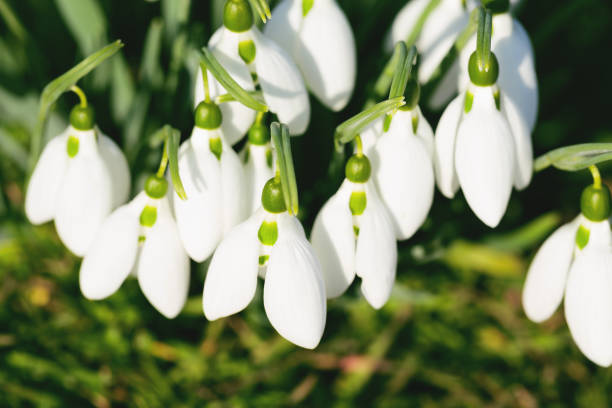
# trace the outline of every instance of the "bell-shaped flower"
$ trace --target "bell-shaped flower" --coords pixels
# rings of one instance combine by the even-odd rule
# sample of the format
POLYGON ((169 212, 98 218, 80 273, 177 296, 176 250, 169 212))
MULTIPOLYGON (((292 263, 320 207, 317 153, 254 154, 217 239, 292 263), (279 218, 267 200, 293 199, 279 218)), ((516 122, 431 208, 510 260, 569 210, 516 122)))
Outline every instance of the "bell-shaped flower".
POLYGON ((179 170, 187 198, 182 201, 174 191, 172 201, 180 236, 187 252, 192 259, 200 263, 210 256, 221 240, 233 227, 241 222, 247 217, 245 177, 239 157, 225 139, 222 124, 225 120, 219 107, 215 103, 201 102, 196 109, 195 118, 196 122, 190 138, 181 145, 179 152, 179 170))
POLYGON ((301 347, 312 349, 318 345, 323 334, 326 318, 326 300, 320 265, 299 221, 287 212, 282 196, 282 188, 279 180, 273 179, 266 184, 262 197, 263 207, 243 223, 235 227, 220 244, 212 258, 205 281, 203 295, 203 309, 207 319, 214 320, 240 312, 250 303, 255 294, 259 275, 265 277, 263 292, 264 307, 270 323, 283 337, 301 347))
POLYGON ((433 168, 434 142, 433 130, 415 103, 407 108, 403 107, 391 117, 390 126, 385 130, 385 123, 378 121, 361 135, 364 151, 372 162, 372 177, 382 200, 389 211, 394 227, 397 240, 404 240, 410 238, 424 222, 433 202, 435 181, 433 168))
POLYGON ((523 189, 529 184, 532 176, 533 154, 529 129, 512 100, 495 84, 498 72, 498 64, 493 53, 489 65, 483 66, 477 62, 477 54, 473 53, 469 63, 473 77, 470 86, 455 99, 451 103, 442 115, 435 133, 435 162, 436 178, 439 189, 447 198, 453 198, 460 185, 471 209, 485 224, 493 228, 497 226, 504 214, 511 194, 513 184, 518 189, 523 189))
POLYGON ((592 186, 585 190, 582 201, 583 213, 573 221, 557 229, 544 243, 537 253, 529 269, 522 296, 524 310, 529 319, 535 322, 541 322, 550 318, 560 304, 565 295, 564 307, 566 320, 574 340, 580 349, 587 357, 598 365, 607 367, 612 365, 612 277, 609 273, 612 269, 612 235, 608 218, 610 214, 609 194, 607 187, 599 188, 592 186))
POLYGON ((353 92, 356 76, 356 49, 354 36, 350 25, 345 15, 335 0, 283 0, 274 8, 271 20, 265 25, 264 34, 277 42, 288 54, 292 55, 304 76, 307 87, 328 108, 338 112, 347 105, 353 92))
MULTIPOLYGON (((287 123, 292 135, 300 135, 305 132, 310 120, 310 105, 307 92, 299 70, 289 55, 275 42, 261 33, 253 23, 253 16, 248 0, 228 0, 225 6, 224 15, 224 25, 217 30, 209 41, 210 49, 220 63, 240 86, 247 91, 254 91, 257 84, 261 89, 263 97, 271 112, 277 115, 280 121, 287 123)), ((221 107, 224 119, 222 129, 228 143, 232 146, 245 135, 255 119, 256 112, 237 101, 223 104, 221 107)), ((218 96, 226 93, 225 88, 209 73, 210 95, 213 99, 218 96)), ((197 76, 195 98, 197 104, 206 98, 201 69, 197 76)))
POLYGON ((381 201, 374 185, 370 178, 371 169, 368 157, 358 154, 350 158, 346 167, 346 178, 338 191, 330 198, 316 217, 311 236, 311 242, 321 262, 327 297, 334 298, 344 293, 353 281, 356 275, 362 279, 361 290, 367 301, 376 309, 381 308, 389 299, 396 275, 397 250, 393 222, 385 206, 381 201))
MULTIPOLYGON (((493 28, 491 43, 491 49, 496 55, 500 65, 498 84, 501 90, 517 109, 517 114, 526 122, 529 132, 533 131, 537 117, 539 100, 537 75, 535 69, 535 61, 533 47, 526 31, 518 20, 514 19, 508 11, 493 16, 493 28)), ((470 41, 460 54, 460 67, 467 67, 471 53, 476 47, 476 34, 470 41)), ((463 90, 467 89, 471 83, 467 69, 462 69, 459 78, 459 88, 463 90)))
POLYGON ((25 200, 25 211, 30 222, 37 225, 53 220, 59 237, 69 250, 80 257, 84 255, 101 225, 113 209, 125 202, 128 198, 130 183, 130 176, 127 162, 122 152, 113 141, 94 127, 93 112, 89 107, 76 106, 71 113, 70 125, 65 132, 55 137, 46 145, 30 179, 25 200))
POLYGON ((244 152, 244 171, 246 182, 246 200, 248 208, 248 213, 252 214, 261 207, 261 194, 267 181, 271 179, 274 175, 274 160, 270 138, 270 134, 268 128, 262 124, 257 123, 249 130, 248 137, 248 142, 244 152))
POLYGON ((144 192, 135 197, 130 203, 120 207, 111 214, 102 225, 83 259, 80 271, 80 288, 85 297, 92 300, 103 299, 115 293, 131 273, 136 277, 143 292, 150 303, 161 313, 168 318, 174 318, 182 309, 187 297, 189 282, 189 258, 182 245, 166 194, 168 183, 164 178, 153 176, 147 180, 144 192))

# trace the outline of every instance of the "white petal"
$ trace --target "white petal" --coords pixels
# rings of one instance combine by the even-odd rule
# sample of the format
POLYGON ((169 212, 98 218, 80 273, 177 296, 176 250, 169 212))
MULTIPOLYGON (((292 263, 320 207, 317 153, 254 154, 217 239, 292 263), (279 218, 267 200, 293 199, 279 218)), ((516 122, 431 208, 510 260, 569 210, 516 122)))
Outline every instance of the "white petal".
POLYGON ((157 217, 155 224, 147 233, 137 265, 137 275, 140 286, 146 298, 161 314, 170 319, 176 317, 182 309, 187 298, 190 274, 189 265, 189 258, 182 245, 175 222, 172 216, 167 199, 164 198, 158 201, 157 217))
POLYGON ((142 208, 133 202, 116 209, 104 222, 86 254, 81 265, 79 278, 81 291, 86 298, 96 300, 105 298, 116 292, 133 269, 138 251, 138 242, 140 226, 139 218, 142 208))
MULTIPOLYGON (((248 92, 255 89, 249 69, 238 54, 238 46, 241 36, 222 27, 216 31, 208 44, 214 55, 237 83, 248 92)), ((256 112, 238 102, 229 102, 220 105, 223 117, 222 126, 222 131, 228 143, 232 145, 239 141, 247 132, 254 121, 256 112)), ((209 72, 208 76, 210 89, 211 98, 228 93, 209 72)), ((199 68, 196 80, 195 105, 204 100, 204 91, 202 73, 199 68)))
POLYGON ((591 360, 600 366, 609 367, 612 363, 612 294, 612 277, 609 273, 612 269, 612 254, 609 247, 598 247, 585 250, 577 256, 569 272, 565 297, 565 316, 573 338, 580 350, 591 360))
POLYGON ((462 93, 450 103, 444 112, 438 124, 435 135, 435 159, 434 161, 436 180, 439 190, 448 198, 453 198, 459 187, 458 181, 455 169, 455 150, 457 130, 463 113, 465 94, 462 93))
POLYGON ((244 171, 246 179, 247 203, 249 207, 249 213, 251 214, 261 207, 261 197, 264 186, 274 175, 273 168, 268 162, 268 155, 271 154, 271 147, 268 145, 260 146, 248 144, 248 158, 244 166, 244 171))
POLYGON ((256 291, 259 262, 259 254, 260 244, 257 234, 263 220, 263 211, 255 214, 245 222, 235 227, 220 244, 212 258, 204 284, 203 297, 203 309, 207 320, 214 320, 240 312, 250 303, 256 291))
POLYGON ((386 209, 379 199, 373 186, 368 183, 366 187, 367 201, 367 207, 360 219, 360 227, 356 250, 356 274, 362 278, 361 290, 365 298, 374 308, 379 309, 386 303, 390 295, 395 280, 397 260, 397 250, 392 223, 386 209))
POLYGON ((572 222, 559 228, 547 239, 537 253, 530 266, 522 293, 522 301, 525 312, 529 319, 535 322, 541 322, 548 319, 555 311, 561 303, 570 266, 573 256, 575 237, 578 226, 578 222, 572 222))
POLYGON ((307 92, 298 68, 288 55, 276 43, 264 36, 254 27, 251 31, 256 47, 256 55, 254 63, 265 101, 269 107, 271 112, 276 113, 280 121, 287 124, 292 135, 300 135, 305 132, 310 120, 310 106, 307 92))
POLYGON ((387 52, 391 52, 396 43, 400 41, 406 41, 412 30, 429 1, 427 0, 413 0, 408 2, 399 12, 396 16, 392 24, 390 32, 385 42, 385 48, 387 52))
POLYGON ((362 141, 362 145, 364 154, 369 155, 383 132, 383 120, 377 120, 361 132, 360 136, 362 141))
POLYGON ((413 135, 411 121, 404 123, 399 123, 399 119, 403 116, 410 118, 411 114, 404 112, 399 112, 395 116, 389 129, 379 140, 370 157, 372 161, 374 179, 382 200, 389 211, 394 227, 396 238, 402 240, 410 238, 424 222, 433 202, 434 190, 434 176, 433 165, 424 143, 413 135))
POLYGON ((431 160, 433 164, 435 153, 435 147, 434 134, 433 130, 431 126, 425 117, 418 106, 417 108, 419 119, 416 135, 424 144, 431 160))
POLYGON ((210 256, 222 237, 224 224, 222 214, 221 172, 219 162, 209 148, 207 131, 195 128, 191 138, 184 143, 179 154, 179 170, 187 197, 185 201, 174 195, 173 204, 178 228, 184 247, 191 258, 198 262, 202 262, 210 256))
POLYGON ((339 111, 347 105, 353 92, 356 76, 356 57, 355 40, 349 23, 346 17, 334 0, 317 0, 308 14, 303 21, 298 40, 293 54, 305 78, 307 86, 322 103, 334 111, 339 111))
POLYGON ((113 209, 127 201, 129 197, 130 187, 130 173, 128 164, 124 154, 112 139, 111 139, 98 130, 97 131, 99 137, 98 141, 100 153, 112 177, 113 185, 113 209))
POLYGON ((311 241, 314 249, 320 261, 327 295, 328 298, 335 298, 344 293, 354 279, 355 273, 355 237, 352 216, 349 206, 351 192, 350 183, 345 181, 337 193, 328 200, 316 217, 311 235, 311 241))
POLYGON ((601 222, 595 222, 587 220, 582 214, 580 217, 580 224, 589 230, 589 239, 585 250, 589 248, 598 247, 609 247, 612 243, 612 232, 610 228, 610 224, 609 220, 599 221, 601 222))
POLYGON ((244 170, 239 158, 233 149, 228 144, 224 143, 220 163, 221 177, 222 199, 221 207, 223 215, 223 233, 226 234, 235 226, 244 221, 247 217, 247 201, 244 170))
POLYGON ((300 1, 288 0, 282 0, 272 11, 272 17, 265 25, 264 30, 264 34, 272 39, 289 54, 293 54, 294 48, 298 41, 298 33, 302 20, 302 9, 300 1))
POLYGON ((69 159, 67 152, 67 144, 69 128, 66 132, 52 139, 45 147, 37 163, 28 185, 25 200, 25 212, 30 222, 34 224, 40 224, 52 220, 55 215, 57 198, 63 182, 69 159))
POLYGON ((515 167, 514 184, 516 188, 520 190, 526 188, 529 184, 531 180, 533 172, 533 152, 531 134, 528 125, 520 114, 514 103, 502 90, 501 95, 500 105, 502 112, 506 117, 511 129, 516 153, 515 157, 516 161, 515 167))
POLYGON ((506 210, 512 189, 515 163, 515 155, 512 134, 506 120, 495 107, 491 87, 473 87, 474 99, 471 111, 465 115, 459 127, 457 134, 455 158, 458 178, 468 204, 477 216, 487 225, 493 228, 498 225, 506 210))
POLYGON ((314 349, 319 343, 324 330, 326 318, 326 303, 325 290, 321 273, 321 267, 310 244, 302 234, 296 233, 287 233, 287 228, 282 228, 282 222, 279 221, 279 237, 271 252, 264 287, 264 307, 271 324, 281 335, 298 346, 310 349, 314 349))
POLYGON ((55 225, 59 236, 68 249, 78 256, 84 256, 99 228, 112 210, 113 196, 112 176, 100 154, 93 130, 86 132, 79 132, 79 150, 76 156, 69 161, 63 184, 59 191, 56 208, 55 225))

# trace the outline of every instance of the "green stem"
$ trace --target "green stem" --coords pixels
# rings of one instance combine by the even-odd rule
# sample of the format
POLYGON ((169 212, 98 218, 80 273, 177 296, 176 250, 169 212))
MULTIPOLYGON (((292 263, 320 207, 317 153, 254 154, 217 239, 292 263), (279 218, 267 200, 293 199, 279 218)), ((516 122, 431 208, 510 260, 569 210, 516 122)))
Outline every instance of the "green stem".
POLYGON ((71 91, 78 95, 80 102, 81 107, 86 108, 88 104, 86 96, 82 89, 76 85, 72 85, 74 86, 71 86, 70 91, 71 91))
POLYGON ((211 102, 208 75, 208 71, 205 64, 201 63, 200 64, 200 65, 202 73, 203 84, 205 96, 205 100, 206 104, 211 102))
POLYGON ((164 139, 163 153, 158 170, 156 174, 158 178, 163 178, 169 161, 168 154, 168 138, 164 139))
POLYGON ((442 0, 430 0, 422 12, 415 24, 412 30, 406 40, 406 44, 409 46, 413 45, 416 41, 422 30, 427 20, 431 14, 440 4, 442 0))
POLYGON ((478 12, 477 48, 476 49, 478 62, 481 67, 489 66, 491 51, 492 21, 492 15, 490 10, 480 7, 478 12))
POLYGON ((589 169, 593 178, 593 183, 594 187, 600 189, 602 186, 602 182, 600 173, 596 165, 592 165, 588 167, 590 168, 589 169))
POLYGON ((357 135, 354 140, 355 146, 357 151, 356 155, 359 157, 362 157, 363 155, 363 144, 360 135, 357 135))

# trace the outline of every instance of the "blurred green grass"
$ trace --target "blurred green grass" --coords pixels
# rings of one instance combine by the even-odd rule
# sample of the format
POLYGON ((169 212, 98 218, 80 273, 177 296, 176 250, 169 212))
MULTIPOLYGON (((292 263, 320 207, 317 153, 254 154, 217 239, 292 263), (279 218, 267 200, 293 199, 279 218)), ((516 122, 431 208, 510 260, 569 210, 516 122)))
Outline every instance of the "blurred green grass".
MULTIPOLYGON (((416 237, 400 245, 398 280, 390 303, 378 312, 368 307, 355 284, 343 298, 329 302, 328 324, 321 345, 314 351, 300 350, 278 336, 266 321, 260 293, 247 310, 236 316, 209 324, 201 313, 201 293, 205 266, 194 265, 189 302, 180 317, 169 322, 150 307, 133 280, 126 283, 117 294, 102 302, 87 302, 77 289, 79 260, 67 254, 50 225, 32 227, 23 216, 23 196, 28 145, 36 116, 38 95, 47 82, 111 39, 120 38, 127 44, 121 54, 82 81, 96 112, 100 127, 125 147, 137 182, 153 167, 159 153, 146 149, 146 137, 166 122, 188 134, 191 124, 194 53, 211 35, 211 2, 204 0, 121 1, 113 0, 0 0, 0 406, 73 407, 87 406, 186 407, 205 405, 215 407, 326 406, 518 407, 611 406, 612 373, 585 360, 573 344, 561 312, 540 326, 528 321, 521 310, 520 293, 525 270, 538 245, 554 227, 576 215, 580 190, 588 180, 588 174, 563 174, 552 169, 536 176, 528 191, 515 194, 499 230, 492 231, 478 223, 461 197, 449 202, 438 194, 428 221, 416 237)), ((612 140, 610 53, 612 3, 595 0, 526 0, 519 15, 535 45, 542 104, 533 143, 537 155, 566 144, 612 140)), ((305 226, 310 227, 318 209, 341 182, 337 174, 328 174, 334 127, 362 107, 385 60, 380 44, 402 0, 340 0, 358 41, 359 71, 355 95, 348 109, 331 114, 313 100, 313 119, 307 135, 293 141, 305 226)), ((74 98, 67 95, 59 100, 47 128, 47 139, 63 128, 74 98)), ((433 125, 440 113, 426 112, 433 125)))

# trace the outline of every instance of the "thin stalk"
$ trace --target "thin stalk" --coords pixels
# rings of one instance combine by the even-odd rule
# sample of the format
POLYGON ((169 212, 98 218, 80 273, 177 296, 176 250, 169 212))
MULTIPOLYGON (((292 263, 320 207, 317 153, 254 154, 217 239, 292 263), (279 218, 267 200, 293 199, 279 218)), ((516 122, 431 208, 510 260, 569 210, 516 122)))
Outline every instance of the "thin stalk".
POLYGON ((593 165, 589 166, 589 169, 593 178, 593 184, 595 188, 599 189, 603 186, 602 185, 601 175, 596 165, 593 165))
POLYGON ((79 98, 81 107, 86 108, 88 104, 86 96, 82 89, 76 85, 72 85, 74 86, 71 86, 70 91, 74 92, 79 98))
POLYGON ((168 154, 168 138, 164 139, 163 153, 158 170, 156 174, 158 178, 163 178, 169 161, 168 154))

